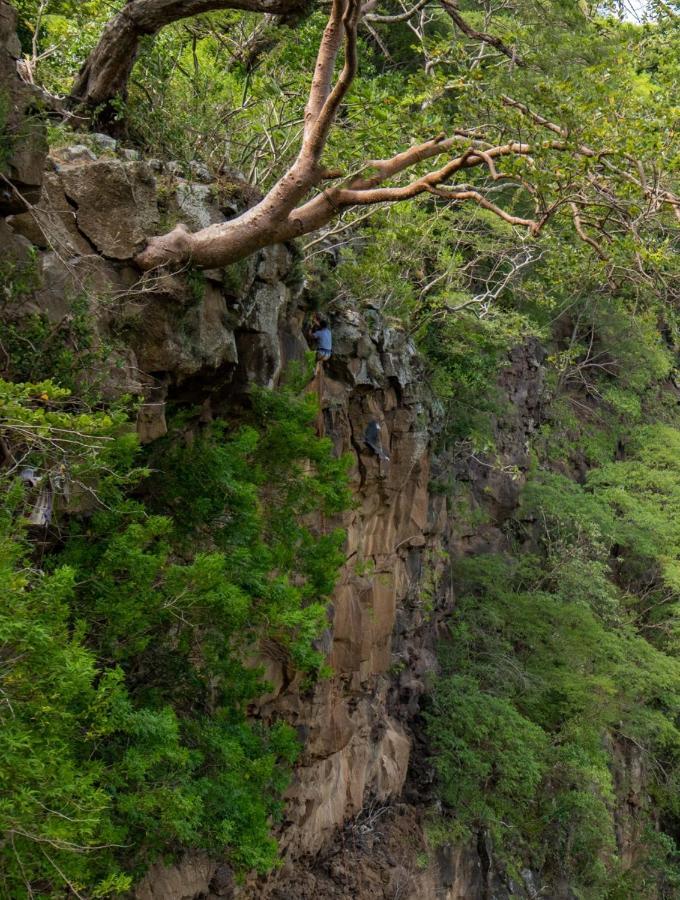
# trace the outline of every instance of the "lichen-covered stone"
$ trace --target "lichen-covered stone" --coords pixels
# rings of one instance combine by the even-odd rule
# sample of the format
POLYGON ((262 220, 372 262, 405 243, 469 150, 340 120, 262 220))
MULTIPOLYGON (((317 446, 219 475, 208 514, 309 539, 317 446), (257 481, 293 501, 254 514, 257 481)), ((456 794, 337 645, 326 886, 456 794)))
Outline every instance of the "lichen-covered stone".
POLYGON ((11 224, 15 231, 24 235, 37 246, 43 249, 49 248, 66 259, 93 253, 94 248, 81 232, 78 227, 75 208, 67 200, 59 174, 46 171, 39 200, 30 211, 12 217, 11 224))
POLYGON ((212 191, 209 185, 192 182, 182 181, 177 184, 176 193, 176 199, 181 220, 193 230, 198 230, 220 222, 224 221, 224 216, 212 201, 212 191))
POLYGON ((88 146, 81 144, 77 144, 58 149, 52 152, 52 157, 59 162, 68 164, 69 163, 88 161, 93 161, 97 159, 96 155, 88 146))
POLYGON ((194 180, 203 183, 209 183, 214 180, 206 165, 196 160, 191 160, 188 165, 189 173, 194 180))
POLYGON ((98 132, 90 135, 90 140, 103 150, 105 151, 114 152, 118 146, 118 142, 114 138, 107 134, 98 132))

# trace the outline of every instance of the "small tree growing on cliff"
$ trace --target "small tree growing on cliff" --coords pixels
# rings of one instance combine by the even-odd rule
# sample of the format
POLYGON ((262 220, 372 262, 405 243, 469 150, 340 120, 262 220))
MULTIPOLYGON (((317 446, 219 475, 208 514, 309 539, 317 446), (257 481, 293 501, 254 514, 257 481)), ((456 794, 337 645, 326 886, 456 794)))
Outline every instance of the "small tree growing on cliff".
MULTIPOLYGON (((658 178, 648 178, 639 159, 622 157, 610 149, 587 146, 571 135, 569 130, 533 111, 527 105, 508 96, 500 97, 502 107, 516 115, 515 134, 531 135, 531 140, 510 138, 493 144, 478 131, 459 130, 437 135, 386 158, 365 161, 352 173, 326 167, 322 159, 330 134, 357 73, 359 23, 405 21, 425 6, 422 2, 394 17, 375 13, 376 0, 333 0, 319 48, 305 111, 301 144, 297 157, 261 201, 234 219, 192 233, 181 223, 166 235, 151 238, 136 260, 144 271, 163 265, 228 266, 263 247, 321 229, 348 209, 408 200, 425 193, 439 203, 472 203, 535 236, 558 214, 566 213, 577 233, 603 260, 607 260, 608 218, 617 230, 628 230, 641 205, 652 211, 671 209, 680 220, 680 200, 658 178), (526 160, 524 168, 542 168, 553 176, 549 195, 513 161, 510 174, 498 170, 502 161, 526 160), (521 216, 490 198, 513 185, 525 193, 521 216), (557 155, 583 162, 579 180, 562 178, 557 155), (474 169, 484 173, 473 185, 461 177, 474 169), (337 59, 343 53, 342 69, 335 78, 337 59), (630 210, 630 194, 636 195, 637 208, 630 210), (628 194, 624 203, 617 195, 623 187, 628 194)), ((187 3, 164 0, 133 0, 111 21, 78 77, 72 93, 88 104, 105 102, 125 90, 141 35, 151 34, 177 19, 216 9, 235 8, 292 16, 304 10, 295 0, 195 0, 187 3)), ((461 15, 456 4, 443 0, 443 7, 459 32, 511 60, 511 65, 526 65, 517 52, 496 36, 474 29, 461 15)))
MULTIPOLYGON (((232 220, 192 233, 181 223, 168 234, 151 238, 136 260, 144 271, 163 265, 225 266, 245 258, 262 247, 317 231, 349 209, 399 202, 427 193, 433 205, 472 203, 534 237, 553 219, 565 215, 581 238, 606 262, 614 235, 629 234, 640 244, 640 222, 659 211, 671 211, 680 221, 680 199, 654 166, 655 156, 630 133, 596 132, 596 143, 586 144, 576 132, 534 111, 528 103, 501 94, 494 97, 504 114, 494 128, 457 129, 437 134, 436 116, 423 119, 431 137, 385 158, 353 163, 343 157, 341 165, 330 168, 322 162, 328 141, 358 70, 358 26, 409 22, 422 13, 428 0, 421 0, 394 16, 376 13, 377 0, 333 0, 318 52, 306 105, 300 149, 295 159, 261 201, 232 220), (620 148, 598 144, 611 136, 620 148), (344 63, 336 78, 336 63, 342 54, 344 63), (475 175, 472 183, 462 178, 463 174, 475 175), (498 171, 504 161, 509 171, 498 171)), ((307 11, 301 0, 130 0, 107 26, 75 82, 71 93, 78 102, 89 109, 124 96, 141 39, 178 20, 215 10, 239 9, 292 18, 307 11)), ((541 57, 526 57, 499 36, 474 28, 452 0, 441 0, 433 6, 443 9, 458 35, 505 61, 512 71, 536 68, 541 57)), ((596 109, 600 101, 596 85, 583 109, 596 109)), ((512 12, 521 33, 523 4, 512 12)), ((589 20, 586 6, 573 14, 584 24, 589 20)), ((561 15, 561 4, 548 5, 546 13, 561 15)), ((478 97, 485 103, 494 98, 493 89, 486 97, 483 87, 478 97)), ((467 64, 479 72, 481 54, 467 64)), ((557 81, 565 76, 556 70, 552 74, 557 81)), ((557 65, 546 60, 547 71, 557 65)))

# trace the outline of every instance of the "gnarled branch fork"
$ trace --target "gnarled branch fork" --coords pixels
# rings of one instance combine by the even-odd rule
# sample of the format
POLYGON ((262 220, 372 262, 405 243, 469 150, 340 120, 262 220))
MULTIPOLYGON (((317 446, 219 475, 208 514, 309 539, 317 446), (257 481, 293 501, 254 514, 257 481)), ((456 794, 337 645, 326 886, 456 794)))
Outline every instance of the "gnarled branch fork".
MULTIPOLYGON (((244 258, 263 247, 317 230, 350 207, 409 199, 438 188, 459 171, 477 166, 486 166, 493 178, 499 178, 493 160, 510 155, 527 155, 530 151, 529 145, 512 142, 491 148, 461 135, 439 136, 387 159, 368 162, 358 174, 323 190, 310 200, 306 197, 331 177, 338 177, 338 172, 328 172, 321 164, 321 158, 331 127, 357 71, 357 27, 361 11, 360 0, 334 0, 320 45, 305 114, 301 148, 292 166, 257 205, 231 221, 214 225, 193 234, 181 223, 168 235, 152 238, 135 261, 144 271, 166 264, 181 265, 188 263, 201 267, 225 266, 244 258), (438 169, 416 178, 405 186, 385 186, 386 181, 421 163, 449 153, 464 142, 471 145, 438 169), (333 83, 336 59, 344 44, 344 66, 333 83)), ((470 199, 510 220, 498 207, 483 199, 478 192, 470 191, 451 199, 470 199)), ((517 218, 517 222, 535 228, 535 223, 517 218)))
POLYGON ((453 203, 473 202, 514 226, 526 228, 533 237, 564 207, 570 210, 575 232, 605 260, 609 257, 586 229, 583 212, 592 201, 582 192, 589 186, 604 197, 603 173, 607 167, 639 187, 643 195, 652 192, 659 203, 667 203, 678 213, 678 199, 651 182, 636 170, 636 176, 611 164, 609 151, 597 151, 584 144, 572 142, 568 131, 508 97, 502 101, 554 135, 547 140, 528 143, 511 140, 494 146, 467 132, 457 131, 449 136, 442 134, 385 159, 367 161, 358 172, 346 176, 323 167, 321 159, 333 122, 357 72, 357 28, 362 12, 360 0, 333 0, 330 15, 320 44, 305 113, 301 148, 293 164, 259 203, 236 218, 192 233, 182 224, 166 235, 152 238, 135 260, 143 271, 170 264, 209 268, 226 266, 244 258, 263 247, 317 231, 349 208, 409 200, 425 193, 453 203), (542 151, 576 154, 590 161, 593 171, 584 180, 584 186, 565 185, 551 205, 544 204, 538 191, 524 178, 498 173, 497 164, 505 158, 527 158, 542 151), (509 187, 522 187, 534 201, 533 218, 512 214, 486 197, 483 187, 449 183, 460 172, 482 167, 492 182, 505 181, 509 187), (388 183, 428 161, 447 157, 440 167, 415 176, 405 184, 388 183), (344 64, 337 78, 333 78, 337 59, 344 45, 344 64))
MULTIPOLYGON (((115 98, 126 98, 127 88, 142 37, 155 35, 163 28, 175 22, 205 13, 228 9, 261 13, 285 22, 293 21, 313 9, 312 0, 127 0, 126 4, 107 24, 98 43, 86 60, 74 81, 71 91, 71 101, 84 108, 97 111, 100 118, 112 112, 111 105, 115 98)), ((522 66, 521 58, 497 36, 477 31, 471 27, 458 11, 456 0, 436 0, 448 14, 456 27, 471 39, 489 45, 522 66)), ((370 28, 370 23, 392 24, 409 20, 433 0, 416 0, 410 9, 398 14, 384 15, 374 12, 379 0, 367 0, 357 12, 370 28)))

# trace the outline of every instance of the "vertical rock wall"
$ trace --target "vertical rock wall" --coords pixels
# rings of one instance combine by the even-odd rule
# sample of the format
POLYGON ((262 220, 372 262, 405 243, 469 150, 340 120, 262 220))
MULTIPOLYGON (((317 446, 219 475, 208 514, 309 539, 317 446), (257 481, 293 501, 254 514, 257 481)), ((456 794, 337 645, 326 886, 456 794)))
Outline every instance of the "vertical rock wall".
MULTIPOLYGON (((417 860, 426 850, 420 816, 426 796, 420 789, 427 780, 417 728, 420 700, 436 661, 434 649, 452 602, 447 576, 449 554, 471 552, 502 540, 499 526, 517 501, 517 483, 500 469, 480 461, 437 458, 432 447, 440 424, 414 347, 405 332, 387 325, 376 310, 347 307, 333 310, 335 355, 309 388, 320 396, 324 430, 338 454, 350 453, 355 506, 341 522, 318 522, 320 529, 342 524, 347 531, 346 560, 329 611, 329 626, 321 643, 334 673, 309 690, 272 648, 263 647, 261 661, 274 688, 253 713, 265 719, 284 717, 297 728, 304 744, 279 834, 285 865, 270 877, 236 888, 217 861, 196 855, 173 867, 155 866, 137 890, 139 899, 213 896, 292 898, 473 897, 483 881, 478 851, 456 848, 419 869, 417 860), (444 495, 431 490, 432 475, 456 465, 458 477, 470 480, 472 500, 491 511, 485 533, 458 534, 444 495), (383 459, 364 441, 368 425, 379 425, 383 459)), ((114 144, 99 148, 92 142, 50 153, 40 195, 28 211, 16 210, 2 225, 17 257, 35 255, 38 287, 7 311, 16 320, 40 312, 55 324, 67 317, 74 298, 86 296, 97 342, 106 350, 98 377, 110 397, 126 391, 144 399, 137 426, 143 441, 164 434, 166 400, 202 405, 205 417, 238 406, 249 384, 276 385, 287 363, 305 353, 304 317, 292 248, 270 247, 235 270, 141 276, 129 263, 143 236, 188 211, 198 220, 222 221, 247 199, 247 187, 234 184, 196 182, 178 175, 175 167, 142 162, 114 144)), ((513 412, 498 427, 503 466, 526 468, 526 439, 536 413, 540 368, 536 347, 516 352, 503 379, 513 412)))
POLYGON ((304 755, 289 793, 286 821, 281 830, 285 866, 266 880, 245 887, 238 896, 299 900, 310 898, 440 900, 532 895, 533 875, 527 871, 525 884, 506 884, 494 873, 489 847, 443 847, 432 853, 424 836, 423 815, 429 803, 431 773, 423 758, 418 712, 429 674, 436 670, 436 642, 446 634, 446 619, 454 601, 448 579, 449 561, 457 556, 503 546, 502 522, 514 511, 529 462, 528 439, 539 418, 543 371, 541 348, 533 342, 513 350, 499 385, 508 400, 503 419, 491 424, 497 434, 499 456, 493 463, 469 456, 455 460, 435 451, 440 422, 417 355, 405 335, 349 308, 336 317, 337 353, 320 385, 326 428, 338 451, 354 453, 353 484, 358 507, 347 518, 347 560, 333 599, 329 651, 334 677, 318 685, 311 698, 300 695, 283 677, 274 678, 280 687, 261 713, 284 714, 306 737, 304 755), (486 524, 468 530, 451 511, 446 494, 433 489, 433 480, 444 474, 467 483, 467 502, 485 511, 486 524), (370 420, 379 421, 387 465, 362 442, 365 429, 370 420))
POLYGON ((0 217, 26 208, 22 196, 30 201, 37 199, 40 193, 44 160, 47 150, 42 119, 40 113, 45 104, 40 91, 24 81, 19 73, 21 66, 21 49, 16 33, 17 14, 15 9, 5 0, 0 0, 0 176, 0 217))
MULTIPOLYGON (((318 521, 320 529, 342 524, 347 530, 346 561, 330 607, 328 629, 321 642, 334 674, 308 690, 271 648, 263 647, 261 661, 274 688, 253 713, 265 719, 284 717, 296 727, 304 745, 279 831, 284 863, 268 878, 236 886, 227 867, 198 854, 173 867, 154 866, 137 890, 139 900, 210 897, 273 898, 277 900, 446 900, 535 895, 538 888, 531 872, 523 873, 521 885, 499 880, 486 845, 428 850, 422 820, 431 782, 419 730, 420 701, 436 663, 435 648, 454 600, 447 576, 451 557, 504 547, 503 523, 515 508, 528 462, 528 441, 541 413, 542 350, 532 342, 513 351, 499 384, 508 401, 507 412, 494 424, 499 456, 492 462, 469 455, 453 459, 435 452, 440 413, 429 395, 416 351, 405 333, 387 325, 376 310, 347 307, 334 310, 335 355, 310 388, 320 395, 324 429, 338 453, 351 453, 355 506, 341 523, 318 521), (486 512, 486 524, 466 527, 431 483, 443 474, 467 485, 467 503, 486 512), (368 423, 379 424, 384 460, 364 442, 368 423)), ((142 161, 110 140, 64 149, 49 156, 45 173, 43 131, 31 113, 36 93, 17 76, 13 11, 0 0, 0 83, 8 85, 5 112, 10 137, 0 207, 0 232, 5 250, 20 261, 36 256, 38 287, 5 311, 15 319, 41 312, 55 325, 65 318, 75 297, 87 296, 98 345, 108 348, 99 377, 108 394, 132 393, 143 399, 138 425, 142 441, 164 434, 166 399, 202 405, 206 416, 238 406, 249 383, 275 385, 288 362, 304 354, 303 308, 292 248, 274 247, 225 272, 140 277, 129 261, 147 234, 180 216, 198 225, 224 220, 253 199, 251 189, 236 179, 211 182, 204 172, 182 177, 176 165, 142 161)), ((639 761, 622 755, 619 778, 632 806, 641 801, 639 761)), ((632 847, 636 836, 634 816, 620 816, 621 844, 632 847)))

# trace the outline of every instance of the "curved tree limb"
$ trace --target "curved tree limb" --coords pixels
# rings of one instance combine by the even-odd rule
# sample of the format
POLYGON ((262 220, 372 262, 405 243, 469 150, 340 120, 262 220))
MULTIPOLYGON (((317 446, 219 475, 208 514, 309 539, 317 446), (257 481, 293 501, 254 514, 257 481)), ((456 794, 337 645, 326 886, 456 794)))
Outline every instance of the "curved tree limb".
POLYGON ((527 227, 533 235, 539 231, 539 223, 532 219, 527 219, 513 215, 494 204, 485 197, 478 191, 473 189, 459 190, 448 190, 437 187, 428 187, 429 191, 439 197, 455 202, 472 200, 482 207, 492 212, 500 218, 510 224, 527 227))
POLYGON ((306 109, 302 146, 293 164, 259 203, 236 219, 207 228, 192 235, 185 226, 179 225, 168 235, 151 239, 136 261, 143 270, 170 263, 183 263, 191 259, 196 265, 207 267, 227 265, 249 255, 256 250, 282 239, 281 232, 290 214, 314 186, 327 179, 330 173, 320 165, 320 158, 337 111, 355 75, 357 66, 356 35, 360 0, 334 0, 318 53, 314 75, 306 109), (335 84, 331 86, 334 67, 344 36, 345 60, 343 69, 335 84))
MULTIPOLYGON (((437 136, 385 159, 367 161, 357 172, 344 176, 323 166, 321 158, 331 129, 357 71, 357 28, 361 13, 360 0, 333 0, 329 18, 320 44, 306 108, 301 146, 295 161, 259 203, 236 218, 192 233, 182 224, 166 235, 152 238, 135 260, 141 269, 147 270, 166 265, 193 265, 204 268, 223 267, 233 263, 266 246, 319 230, 348 208, 405 201, 426 193, 456 203, 472 201, 510 224, 528 228, 531 235, 536 235, 562 206, 569 205, 576 233, 603 258, 607 258, 598 243, 586 232, 582 210, 602 203, 603 164, 609 151, 598 152, 585 145, 570 143, 568 131, 507 97, 503 99, 556 137, 531 144, 512 140, 495 146, 463 130, 437 136), (599 200, 574 193, 574 184, 562 185, 559 197, 549 206, 525 179, 500 173, 496 167, 499 159, 522 158, 529 160, 535 152, 547 151, 574 153, 590 160, 598 176, 599 200), (511 214, 490 200, 483 186, 449 183, 459 172, 482 167, 491 183, 507 179, 528 190, 536 210, 533 219, 511 214), (406 185, 386 183, 430 160, 449 155, 453 151, 454 155, 437 168, 415 176, 406 185), (344 45, 344 63, 340 74, 334 79, 337 56, 344 45)), ((649 180, 626 173, 644 193, 644 184, 650 190, 649 180)), ((614 208, 615 195, 607 206, 614 208)))
MULTIPOLYGON (((447 189, 439 188, 459 171, 483 166, 495 172, 493 160, 504 157, 529 156, 531 145, 512 142, 483 150, 470 146, 438 169, 427 173, 402 186, 383 186, 384 181, 422 161, 442 154, 462 139, 456 137, 445 139, 441 136, 403 152, 388 160, 373 161, 367 165, 377 170, 370 178, 355 177, 321 191, 317 196, 298 206, 299 199, 321 183, 327 174, 318 164, 318 157, 304 160, 301 154, 288 172, 259 204, 236 219, 210 226, 192 234, 181 224, 167 235, 152 239, 135 260, 141 268, 147 270, 163 265, 183 265, 188 263, 207 268, 229 265, 272 243, 289 240, 318 230, 349 208, 408 200, 428 192, 456 202, 471 200, 510 223, 527 227, 535 235, 548 220, 549 214, 535 220, 512 216, 469 186, 447 189)), ((564 149, 562 142, 547 142, 558 150, 564 149)))
POLYGON ((371 12, 376 4, 376 0, 372 0, 372 2, 366 4, 362 10, 362 19, 371 22, 390 24, 407 21, 415 15, 427 5, 432 0, 420 0, 410 9, 398 14, 390 15, 383 15, 371 12))
POLYGON ((110 103, 115 97, 125 97, 128 83, 138 52, 140 39, 147 35, 153 35, 172 22, 217 10, 231 9, 289 16, 296 15, 303 11, 307 0, 129 0, 122 10, 108 22, 97 45, 85 62, 74 82, 71 92, 72 98, 81 105, 92 108, 110 103))
POLYGON ((598 243, 585 232, 580 213, 579 208, 575 202, 570 202, 569 205, 574 223, 575 229, 580 239, 591 246, 602 260, 606 261, 610 258, 602 249, 598 243))
MULTIPOLYGON (((311 8, 311 0, 128 0, 125 6, 107 24, 97 45, 87 58, 75 80, 71 90, 71 98, 77 104, 91 109, 110 106, 114 98, 125 98, 132 70, 138 54, 140 39, 145 36, 154 35, 171 23, 208 12, 230 9, 262 13, 291 19, 311 8)), ((519 65, 524 64, 520 57, 498 37, 473 29, 460 14, 455 0, 438 0, 459 30, 472 39, 492 46, 519 65)), ((378 0, 369 0, 356 13, 368 22, 383 23, 395 23, 409 20, 426 6, 432 0, 418 0, 410 9, 396 15, 383 15, 373 12, 378 0)), ((323 37, 328 42, 343 37, 339 28, 323 37)), ((319 80, 328 82, 328 72, 318 72, 319 80)))

